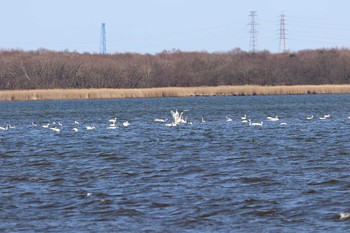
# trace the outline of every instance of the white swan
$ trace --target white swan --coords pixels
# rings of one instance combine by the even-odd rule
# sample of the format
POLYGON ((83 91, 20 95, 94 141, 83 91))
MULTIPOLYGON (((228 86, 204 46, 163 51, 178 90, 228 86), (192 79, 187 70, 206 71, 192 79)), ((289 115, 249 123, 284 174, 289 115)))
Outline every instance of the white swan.
POLYGON ((8 130, 8 125, 5 127, 0 127, 0 130, 8 130))
POLYGON ((127 121, 125 121, 124 123, 123 121, 123 126, 126 127, 130 125, 131 124, 127 121))
POLYGON ((287 123, 285 122, 281 122, 280 125, 287 125, 287 123))
POLYGON ((109 120, 110 123, 115 124, 117 120, 116 116, 115 118, 109 120))
POLYGON ((247 120, 247 118, 246 113, 245 115, 241 117, 242 122, 243 120, 247 120))
POLYGON ((174 122, 172 122, 176 125, 182 124, 186 124, 187 123, 187 119, 184 119, 183 116, 182 118, 183 112, 180 113, 176 110, 175 112, 171 110, 170 112, 171 112, 174 122))
POLYGON ((50 124, 51 123, 48 123, 41 126, 44 128, 49 128, 50 124))
POLYGON ((232 122, 233 121, 232 118, 228 117, 226 117, 226 121, 228 122, 232 122))
POLYGON ((157 122, 162 122, 163 123, 167 121, 167 119, 157 118, 155 118, 154 121, 157 122))
POLYGON ((263 124, 263 122, 258 123, 260 122, 251 122, 250 118, 249 120, 249 125, 252 126, 262 126, 263 124))
POLYGON ((175 112, 171 110, 171 112, 174 122, 177 124, 187 123, 187 121, 182 117, 183 113, 183 112, 180 113, 176 110, 175 112))
POLYGON ((268 116, 267 119, 267 120, 272 121, 278 121, 279 120, 278 116, 272 117, 268 116))
POLYGON ((324 120, 330 118, 330 115, 328 113, 327 115, 323 115, 325 116, 319 118, 320 120, 324 120))
POLYGON ((202 116, 201 121, 203 123, 205 123, 206 122, 202 116))
POLYGON ((119 127, 116 125, 116 122, 112 122, 113 123, 110 123, 109 127, 106 128, 108 129, 115 129, 119 127))
POLYGON ((73 128, 72 131, 77 132, 78 132, 78 128, 73 128))
POLYGON ((74 121, 74 125, 75 124, 79 125, 80 123, 78 121, 74 121))
POLYGON ((88 130, 92 130, 96 128, 93 126, 86 126, 87 131, 88 130))
POLYGON ((171 123, 164 124, 166 125, 164 126, 170 127, 174 127, 178 125, 177 123, 173 122, 171 123))
POLYGON ((60 129, 59 128, 55 126, 56 127, 52 127, 49 129, 56 132, 60 132, 60 129))
POLYGON ((309 116, 305 119, 309 120, 313 120, 314 118, 313 114, 312 116, 309 116))
POLYGON ((350 212, 343 212, 339 214, 340 216, 340 218, 338 219, 343 220, 349 218, 350 218, 350 212))

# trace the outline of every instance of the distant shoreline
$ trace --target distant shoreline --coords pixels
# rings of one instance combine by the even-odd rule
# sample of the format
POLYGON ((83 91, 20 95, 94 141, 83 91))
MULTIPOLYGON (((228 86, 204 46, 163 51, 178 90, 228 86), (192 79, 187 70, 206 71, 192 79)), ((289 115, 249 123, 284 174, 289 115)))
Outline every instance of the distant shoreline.
POLYGON ((284 86, 268 86, 247 85, 243 86, 227 86, 205 87, 175 87, 153 88, 127 89, 62 89, 18 90, 0 90, 0 101, 21 101, 44 100, 66 100, 89 99, 100 99, 123 98, 149 98, 172 97, 212 96, 240 96, 263 95, 279 95, 302 94, 350 94, 350 85, 306 85, 284 86))

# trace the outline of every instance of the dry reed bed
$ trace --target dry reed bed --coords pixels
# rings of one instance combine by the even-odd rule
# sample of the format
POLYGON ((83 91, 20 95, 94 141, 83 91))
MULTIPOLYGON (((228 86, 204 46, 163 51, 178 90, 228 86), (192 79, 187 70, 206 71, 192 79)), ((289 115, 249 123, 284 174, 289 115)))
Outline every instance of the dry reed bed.
POLYGON ((140 98, 163 97, 179 97, 202 96, 228 96, 251 95, 271 95, 294 94, 343 94, 350 93, 350 85, 309 85, 287 86, 258 86, 251 85, 247 86, 229 86, 207 87, 177 87, 155 88, 127 89, 62 89, 40 90, 8 90, 0 91, 0 101, 40 100, 57 100, 80 99, 97 99, 120 98, 140 98))

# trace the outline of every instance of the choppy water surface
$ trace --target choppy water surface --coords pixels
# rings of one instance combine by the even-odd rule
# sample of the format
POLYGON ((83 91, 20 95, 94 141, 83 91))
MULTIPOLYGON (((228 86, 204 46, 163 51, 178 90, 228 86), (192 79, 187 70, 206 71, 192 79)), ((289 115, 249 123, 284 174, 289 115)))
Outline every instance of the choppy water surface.
POLYGON ((350 228, 350 220, 339 220, 338 214, 350 210, 350 111, 350 95, 300 95, 295 96, 208 97, 182 98, 17 102, 0 102, 0 126, 5 128, 6 124, 16 127, 0 131, 0 232, 34 231, 43 232, 257 232, 344 232, 350 228), (165 123, 155 122, 154 118, 167 118, 171 121, 170 110, 179 110, 192 124, 167 127, 165 123), (263 126, 251 126, 240 121, 244 113, 255 122, 263 122, 263 126), (108 129, 109 120, 117 116, 117 129, 108 129), (41 126, 48 123, 53 127, 53 121, 60 129, 59 133, 41 126), (280 121, 267 121, 265 117, 278 115, 280 121), (127 128, 121 124, 125 121, 131 122, 127 128), (95 130, 86 130, 85 126, 94 126, 95 130), (322 120, 318 118, 330 114, 329 118, 322 120), (315 120, 306 120, 312 114, 315 120), (233 118, 231 122, 226 121, 226 117, 233 118), (75 133, 72 128, 79 128, 75 133))

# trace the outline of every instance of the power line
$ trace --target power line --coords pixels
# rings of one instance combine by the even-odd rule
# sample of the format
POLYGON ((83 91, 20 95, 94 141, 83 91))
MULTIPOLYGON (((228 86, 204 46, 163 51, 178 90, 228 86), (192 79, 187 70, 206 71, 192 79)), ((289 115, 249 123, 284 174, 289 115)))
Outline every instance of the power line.
POLYGON ((249 24, 248 24, 250 27, 249 34, 250 32, 250 40, 249 44, 250 52, 251 50, 254 54, 256 52, 257 42, 257 35, 258 31, 257 28, 258 24, 256 22, 256 11, 251 11, 249 15, 249 16, 251 20, 249 24))

